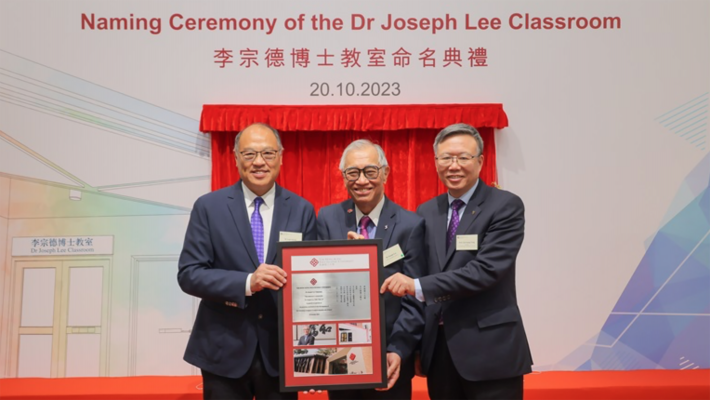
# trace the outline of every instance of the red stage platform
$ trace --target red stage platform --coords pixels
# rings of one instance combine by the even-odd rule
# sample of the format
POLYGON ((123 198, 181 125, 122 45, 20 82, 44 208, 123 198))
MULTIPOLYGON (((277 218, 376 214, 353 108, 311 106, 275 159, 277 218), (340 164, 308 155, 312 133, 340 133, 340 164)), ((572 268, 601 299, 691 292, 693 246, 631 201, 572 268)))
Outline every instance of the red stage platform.
MULTIPOLYGON (((547 372, 530 374, 525 377, 525 400, 581 399, 585 400, 600 399, 638 399, 651 400, 684 399, 710 399, 710 370, 643 370, 639 371, 547 372)), ((186 377, 130 377, 108 378, 72 378, 52 379, 30 378, 0 379, 0 399, 30 400, 39 399, 83 399, 90 400, 107 399, 143 399, 178 400, 201 399, 201 379, 198 375, 186 377)), ((415 378, 414 399, 428 399, 425 379, 415 378)), ((314 400, 327 399, 326 393, 309 396, 300 395, 301 399, 314 400)))

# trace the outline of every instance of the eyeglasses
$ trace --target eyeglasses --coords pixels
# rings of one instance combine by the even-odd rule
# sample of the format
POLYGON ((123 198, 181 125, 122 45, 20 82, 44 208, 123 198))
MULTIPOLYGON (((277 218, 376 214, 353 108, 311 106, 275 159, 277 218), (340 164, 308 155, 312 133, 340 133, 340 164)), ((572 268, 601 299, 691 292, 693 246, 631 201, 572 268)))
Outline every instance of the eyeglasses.
POLYGON ((279 151, 270 149, 259 151, 247 150, 239 153, 245 161, 254 161, 259 153, 264 160, 265 161, 271 161, 275 160, 278 155, 279 151))
POLYGON ((475 158, 480 156, 480 154, 476 156, 464 153, 458 156, 444 155, 436 157, 435 158, 439 166, 446 167, 451 166, 455 159, 459 166, 465 166, 475 158))
POLYGON ((372 165, 368 165, 361 169, 354 167, 347 168, 343 171, 343 175, 347 181, 357 181, 360 177, 361 173, 364 174, 365 178, 369 180, 374 180, 379 176, 379 172, 382 167, 372 165))

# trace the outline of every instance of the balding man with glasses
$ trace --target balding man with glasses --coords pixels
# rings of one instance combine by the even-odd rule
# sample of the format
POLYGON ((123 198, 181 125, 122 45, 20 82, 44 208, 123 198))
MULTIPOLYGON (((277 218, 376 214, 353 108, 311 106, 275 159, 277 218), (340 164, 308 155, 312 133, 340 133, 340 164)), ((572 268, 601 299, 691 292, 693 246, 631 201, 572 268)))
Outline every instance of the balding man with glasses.
MULTIPOLYGON (((340 166, 345 186, 350 196, 349 200, 322 208, 317 219, 318 240, 359 239, 381 238, 385 252, 399 248, 401 256, 384 268, 386 276, 401 273, 414 278, 420 277, 425 269, 423 252, 424 222, 422 218, 392 202, 384 194, 384 187, 390 171, 385 155, 381 147, 366 140, 356 140, 346 147, 342 155, 340 166)), ((414 354, 419 344, 423 328, 423 304, 410 296, 401 298, 387 293, 385 299, 387 365, 388 387, 384 390, 349 390, 329 391, 329 399, 411 399, 412 391, 411 379, 414 375, 414 354)))
POLYGON ((234 185, 204 195, 196 201, 191 214, 179 263, 178 282, 183 291, 201 299, 197 314, 184 357, 185 361, 201 369, 204 386, 203 399, 297 399, 297 393, 279 393, 279 355, 276 292, 288 281, 285 271, 274 264, 280 233, 286 233, 303 240, 316 240, 314 208, 309 202, 275 183, 281 167, 283 149, 277 130, 265 124, 257 123, 247 127, 236 136, 234 152, 241 180, 234 185))

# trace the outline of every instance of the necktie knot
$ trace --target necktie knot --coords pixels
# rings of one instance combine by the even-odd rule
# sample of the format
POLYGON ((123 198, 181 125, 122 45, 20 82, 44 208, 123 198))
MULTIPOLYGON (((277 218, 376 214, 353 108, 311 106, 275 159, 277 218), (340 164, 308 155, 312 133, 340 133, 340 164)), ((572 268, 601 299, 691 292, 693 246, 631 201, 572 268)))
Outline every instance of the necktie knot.
POLYGON ((364 236, 365 239, 369 239, 369 234, 367 230, 367 229, 369 225, 372 220, 369 216, 363 216, 360 221, 359 228, 360 226, 360 234, 364 236))
POLYGON ((259 210, 260 206, 264 203, 264 200, 260 197, 256 197, 254 200, 254 204, 255 210, 259 210))
POLYGON ((455 199, 451 204, 452 209, 456 212, 458 213, 458 212, 465 204, 462 200, 458 199, 455 199))

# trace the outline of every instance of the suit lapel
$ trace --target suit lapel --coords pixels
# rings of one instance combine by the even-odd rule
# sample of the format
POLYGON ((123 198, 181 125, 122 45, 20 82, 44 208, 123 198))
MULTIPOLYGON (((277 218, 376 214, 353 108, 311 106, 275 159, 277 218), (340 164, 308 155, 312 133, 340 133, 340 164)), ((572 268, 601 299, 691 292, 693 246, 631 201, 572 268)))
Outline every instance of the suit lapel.
POLYGON ((236 231, 255 266, 259 265, 258 258, 251 231, 251 225, 248 217, 241 180, 233 186, 233 193, 228 196, 229 200, 227 205, 229 209, 236 227, 236 231))
MULTIPOLYGON (((473 223, 480 213, 481 204, 484 202, 490 188, 481 180, 471 198, 465 208, 462 215, 460 215, 460 222, 456 234, 467 234, 473 223)), ((455 251, 455 237, 450 247, 447 252, 446 257, 445 264, 449 262, 455 251)))
POLYGON ((273 216, 269 241, 268 253, 265 262, 272 265, 275 262, 277 246, 279 239, 280 232, 286 230, 287 225, 290 213, 290 208, 288 204, 290 197, 289 195, 285 194, 280 186, 276 185, 273 216))
POLYGON ((389 248, 392 234, 397 221, 396 214, 397 210, 395 204, 390 201, 386 196, 385 201, 382 208, 376 229, 375 238, 381 238, 383 241, 383 251, 389 248))
POLYGON ((481 181, 479 186, 466 207, 460 221, 458 231, 464 233, 468 232, 471 226, 480 213, 481 205, 487 196, 489 187, 487 186, 481 181))
POLYGON ((347 239, 347 235, 348 231, 357 232, 357 225, 355 209, 354 203, 352 199, 349 199, 341 203, 344 217, 343 223, 339 224, 341 230, 340 234, 340 238, 347 239))
POLYGON ((444 270, 447 258, 446 245, 447 224, 448 202, 448 198, 446 194, 438 196, 437 201, 437 206, 436 215, 434 219, 434 236, 435 246, 438 258, 440 270, 444 270))

